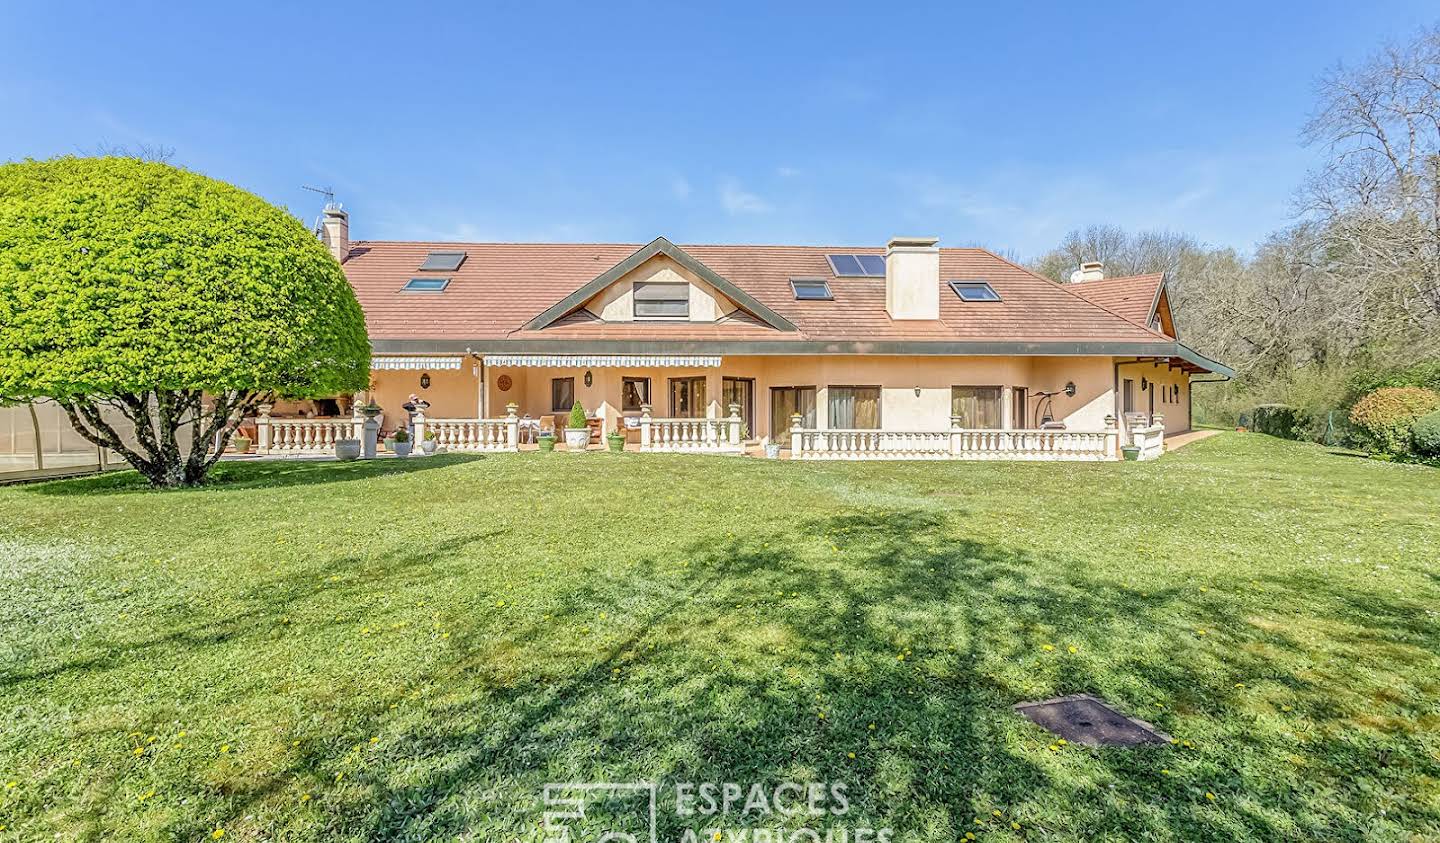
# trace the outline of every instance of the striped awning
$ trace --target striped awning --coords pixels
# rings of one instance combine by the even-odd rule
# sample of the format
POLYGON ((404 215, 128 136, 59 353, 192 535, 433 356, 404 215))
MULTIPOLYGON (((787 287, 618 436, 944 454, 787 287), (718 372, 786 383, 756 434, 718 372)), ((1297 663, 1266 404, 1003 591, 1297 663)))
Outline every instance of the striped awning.
POLYGON ((459 356, 447 357, 430 357, 390 356, 374 355, 371 361, 371 370, 459 370, 464 358, 459 356))
POLYGON ((718 356, 689 355, 555 355, 494 354, 484 356, 486 365, 501 367, 539 367, 560 368, 583 367, 587 368, 616 367, 636 368, 643 367, 720 367, 722 358, 718 356))

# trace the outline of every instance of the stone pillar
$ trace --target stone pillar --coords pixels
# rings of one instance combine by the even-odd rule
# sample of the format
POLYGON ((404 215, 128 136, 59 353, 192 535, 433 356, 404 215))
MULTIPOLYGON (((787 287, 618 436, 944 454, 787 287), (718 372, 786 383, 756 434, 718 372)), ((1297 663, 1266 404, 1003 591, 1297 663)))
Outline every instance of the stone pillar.
POLYGON ((1019 420, 1019 425, 1014 418, 1013 405, 1014 390, 1012 386, 1006 385, 1002 387, 1002 429, 1011 430, 1025 427, 1024 419, 1019 420))
POLYGON ((509 451, 519 451, 519 431, 518 404, 511 402, 506 405, 506 443, 509 451))
POLYGON ((801 426, 803 423, 803 418, 798 412, 791 415, 791 446, 792 458, 797 458, 801 452, 802 444, 801 426))
POLYGON ((423 449, 422 445, 426 430, 426 417, 423 409, 418 408, 412 418, 412 427, 411 431, 413 452, 423 454, 423 449))
POLYGON ((962 417, 958 415, 950 415, 950 455, 955 456, 961 454, 963 450, 962 417))
POLYGON ((364 459, 372 459, 376 458, 378 434, 380 425, 377 419, 372 416, 365 418, 362 439, 362 455, 364 459))
POLYGON ((1105 417, 1105 444, 1104 448, 1106 458, 1111 459, 1116 459, 1120 457, 1119 448, 1119 433, 1116 416, 1112 414, 1105 417))
POLYGON ((352 425, 351 436, 357 440, 363 440, 365 428, 365 417, 361 410, 362 404, 358 399, 352 401, 351 414, 352 425))
POLYGON ((730 446, 738 448, 741 444, 741 427, 742 421, 740 413, 742 408, 739 403, 730 403, 728 406, 729 413, 728 436, 728 442, 730 446))
POLYGON ((649 449, 651 444, 651 429, 652 407, 648 402, 641 405, 640 428, 640 445, 642 451, 649 449))
POLYGON ((271 404, 262 404, 259 408, 257 419, 257 454, 269 454, 272 444, 272 432, 270 414, 273 408, 271 404))

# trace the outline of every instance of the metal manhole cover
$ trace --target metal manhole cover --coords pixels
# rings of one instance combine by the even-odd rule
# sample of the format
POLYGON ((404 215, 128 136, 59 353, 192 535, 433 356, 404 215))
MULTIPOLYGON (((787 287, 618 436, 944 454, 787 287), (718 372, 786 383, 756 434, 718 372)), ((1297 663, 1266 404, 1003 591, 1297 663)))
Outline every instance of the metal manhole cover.
POLYGON ((1121 714, 1102 700, 1090 694, 1079 694, 1036 702, 1025 702, 1013 706, 1016 712, 1067 741, 1093 747, 1108 746, 1129 746, 1170 743, 1171 738, 1147 722, 1121 714))

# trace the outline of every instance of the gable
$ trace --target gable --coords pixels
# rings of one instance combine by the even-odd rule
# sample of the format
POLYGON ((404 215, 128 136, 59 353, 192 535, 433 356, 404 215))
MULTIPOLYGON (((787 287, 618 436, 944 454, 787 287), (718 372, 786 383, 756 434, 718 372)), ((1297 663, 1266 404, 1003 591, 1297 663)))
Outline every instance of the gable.
POLYGON ((735 312, 739 308, 733 301, 700 277, 665 254, 656 254, 597 293, 582 305, 583 309, 597 317, 603 322, 624 322, 637 321, 635 306, 637 289, 644 295, 649 291, 666 288, 685 289, 688 304, 687 322, 715 322, 735 312))
MULTIPOLYGON (((659 237, 547 309, 524 326, 528 330, 539 330, 580 309, 610 288, 627 279, 632 297, 636 279, 631 275, 659 256, 664 256, 669 261, 656 264, 658 272, 668 273, 676 278, 675 283, 690 283, 693 294, 698 289, 701 297, 709 295, 714 303, 706 306, 714 309, 722 298, 731 305, 731 310, 742 309, 772 328, 792 332, 797 330, 793 324, 754 298, 739 287, 663 237, 659 237), (703 290, 695 284, 704 284, 703 290)), ((605 306, 614 310, 613 302, 625 293, 623 284, 605 306)))
POLYGON ((1162 284, 1151 315, 1154 324, 1158 324, 1158 330, 1173 338, 1178 338, 1178 333, 1176 329, 1166 287, 1162 284))

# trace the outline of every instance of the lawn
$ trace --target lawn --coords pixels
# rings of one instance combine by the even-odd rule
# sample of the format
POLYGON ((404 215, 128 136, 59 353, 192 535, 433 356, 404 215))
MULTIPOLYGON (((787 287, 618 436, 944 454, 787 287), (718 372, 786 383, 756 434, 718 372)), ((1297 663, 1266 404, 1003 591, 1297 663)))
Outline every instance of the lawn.
MULTIPOLYGON (((734 458, 628 454, 456 456, 356 464, 224 464, 208 489, 151 493, 131 473, 0 489, 0 840, 406 840, 539 841, 545 782, 660 782, 660 841, 685 840, 685 829, 817 827, 806 815, 677 816, 675 782, 842 782, 850 806, 827 826, 892 828, 894 841, 1013 840, 1440 840, 1440 470, 1372 461, 1252 434, 1225 433, 1145 464, 793 464, 734 458), (1079 692, 1096 693, 1174 736, 1175 744, 1125 750, 1065 745, 1010 711, 1014 703, 1079 692)), ((597 839, 608 823, 632 822, 632 805, 614 803, 571 825, 597 839)))

